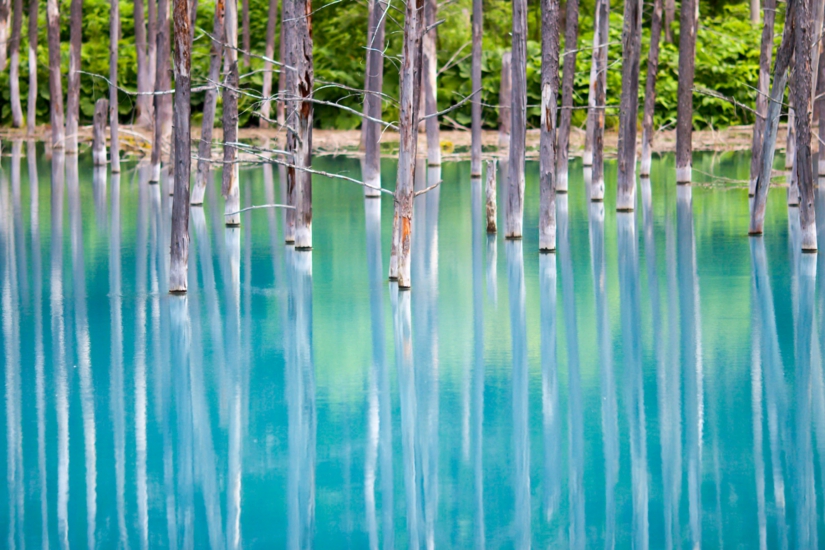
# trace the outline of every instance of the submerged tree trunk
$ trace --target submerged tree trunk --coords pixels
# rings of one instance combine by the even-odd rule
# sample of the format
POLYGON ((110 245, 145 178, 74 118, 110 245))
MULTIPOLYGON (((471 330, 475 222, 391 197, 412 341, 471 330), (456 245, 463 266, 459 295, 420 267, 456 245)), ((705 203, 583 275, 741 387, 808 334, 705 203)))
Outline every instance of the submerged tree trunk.
MULTIPOLYGON (((152 90, 150 74, 151 70, 148 59, 146 32, 144 21, 144 7, 143 0, 134 0, 134 24, 135 44, 137 60, 137 87, 138 95, 135 102, 136 106, 135 120, 137 125, 146 128, 152 128, 152 98, 149 94, 152 90)), ((150 4, 153 0, 148 0, 150 4)))
POLYGON ((105 134, 108 106, 109 101, 105 98, 99 98, 95 104, 95 110, 93 120, 93 145, 92 149, 93 157, 93 162, 95 166, 104 166, 107 162, 106 139, 105 134))
POLYGON ((38 22, 39 0, 29 0, 28 18, 29 16, 28 33, 29 49, 28 54, 29 86, 27 104, 27 133, 30 137, 34 134, 36 126, 36 102, 38 94, 37 73, 37 54, 38 32, 38 22))
POLYGON ((520 239, 522 235, 524 196, 523 198, 525 181, 524 176, 526 125, 526 46, 527 24, 527 0, 512 0, 512 72, 511 133, 509 157, 509 175, 505 231, 505 239, 520 239))
POLYGON ((751 212, 749 234, 758 235, 763 233, 765 209, 772 171, 780 112, 788 75, 788 69, 794 48, 795 11, 799 0, 788 0, 788 6, 786 10, 786 20, 781 45, 777 51, 771 95, 769 100, 760 161, 761 165, 755 186, 755 194, 751 212))
MULTIPOLYGON (((151 157, 152 172, 150 181, 159 183, 164 144, 169 144, 171 132, 171 122, 172 112, 171 97, 168 93, 154 96, 154 138, 151 157)), ((168 92, 171 88, 169 71, 170 43, 168 14, 169 16, 169 0, 158 0, 157 25, 157 49, 156 56, 157 60, 155 81, 154 92, 168 92)))
POLYGON ((77 153, 77 139, 79 112, 80 86, 81 53, 82 37, 82 10, 83 0, 72 0, 70 6, 70 33, 69 56, 69 68, 67 82, 66 127, 66 153, 71 154, 77 153))
POLYGON ((19 85, 19 67, 20 61, 19 51, 22 28, 22 15, 23 7, 22 0, 14 0, 11 38, 9 43, 10 51, 10 71, 9 78, 11 111, 12 117, 12 126, 16 128, 22 127, 23 121, 23 117, 19 85))
POLYGON ((676 158, 676 183, 690 183, 692 176, 692 138, 693 90, 695 66, 696 29, 698 20, 699 7, 698 0, 683 0, 681 7, 680 20, 679 73, 677 96, 676 158))
POLYGON ((512 70, 512 56, 511 51, 507 50, 502 53, 501 66, 501 74, 499 96, 499 147, 504 148, 509 147, 510 141, 512 117, 511 118, 512 70))
POLYGON ((422 31, 424 34, 422 40, 422 66, 421 83, 422 87, 420 111, 429 117, 424 121, 427 139, 427 157, 429 166, 440 166, 441 160, 439 122, 437 117, 433 116, 438 110, 437 105, 437 30, 432 27, 436 24, 437 8, 437 0, 425 0, 422 31))
POLYGON ((471 163, 470 172, 471 178, 480 178, 482 174, 482 94, 481 90, 482 84, 482 70, 481 66, 482 56, 483 12, 483 0, 473 0, 472 7, 472 57, 471 70, 472 92, 479 91, 472 97, 471 114, 471 163))
POLYGON ((52 149, 64 149, 64 126, 62 82, 61 67, 60 36, 60 17, 58 0, 48 0, 47 7, 48 40, 49 56, 49 79, 50 101, 50 114, 52 141, 52 149))
POLYGON ((776 7, 776 0, 764 0, 764 20, 761 38, 761 45, 756 102, 756 116, 753 128, 752 155, 750 168, 749 195, 753 196, 757 179, 761 164, 761 157, 768 107, 768 96, 770 92, 770 67, 772 55, 774 36, 774 27, 776 7))
POLYGON ((244 51, 243 58, 244 67, 250 67, 250 58, 249 53, 251 49, 250 22, 249 0, 242 0, 242 32, 243 36, 242 45, 244 51))
POLYGON ((366 62, 366 91, 364 101, 364 113, 375 121, 364 118, 362 123, 364 127, 363 137, 365 152, 363 178, 365 185, 365 197, 380 197, 380 192, 377 188, 381 186, 380 161, 380 147, 379 143, 381 128, 376 121, 382 118, 383 65, 384 61, 385 25, 386 13, 388 6, 386 2, 379 0, 373 0, 369 23, 366 62))
POLYGON ((174 0, 173 18, 174 22, 175 57, 173 66, 175 82, 174 105, 174 180, 175 178, 171 230, 169 289, 170 293, 182 293, 187 291, 189 234, 189 188, 191 163, 190 144, 190 123, 191 59, 192 37, 190 31, 190 0, 174 0))
MULTIPOLYGON (((295 161, 297 167, 307 169, 311 168, 313 112, 314 73, 312 44, 312 7, 311 0, 295 0, 294 24, 292 38, 290 45, 293 49, 292 55, 295 77, 291 94, 295 99, 295 108, 297 112, 297 143, 295 161)), ((308 250, 312 248, 312 188, 311 173, 305 170, 297 170, 295 176, 295 248, 308 250)))
POLYGON ((603 201, 605 189, 604 174, 604 133, 605 123, 607 58, 608 48, 609 0, 598 0, 596 20, 598 21, 598 31, 595 38, 597 46, 594 50, 594 56, 596 63, 592 80, 593 84, 592 102, 590 108, 592 123, 592 172, 590 188, 590 197, 592 201, 603 201))
POLYGON ((659 60, 659 44, 662 31, 662 0, 654 0, 653 11, 651 15, 651 34, 648 59, 644 102, 642 147, 640 173, 641 177, 650 177, 652 146, 654 132, 653 123, 656 95, 656 83, 659 60))
MULTIPOLYGON (((211 146, 218 93, 217 89, 208 89, 204 100, 201 136, 198 148, 198 159, 196 175, 190 198, 191 205, 202 205, 211 167, 211 146)), ((221 60, 223 51, 225 4, 225 0, 216 0, 215 5, 213 24, 213 34, 215 38, 211 44, 211 53, 208 77, 210 82, 218 82, 220 77, 221 60)))
POLYGON ((496 160, 487 160, 487 173, 485 193, 486 197, 486 209, 487 233, 494 234, 497 232, 497 218, 496 183, 497 179, 496 168, 496 160))
POLYGON ((791 92, 798 115, 796 119, 796 169, 799 194, 801 245, 803 252, 815 252, 817 248, 815 198, 812 168, 811 139, 811 130, 810 126, 812 101, 812 47, 819 47, 814 30, 812 9, 813 0, 799 0, 795 16, 796 23, 795 36, 795 55, 794 78, 791 83, 791 92))
POLYGON ((227 67, 223 91, 223 131, 224 135, 223 158, 222 194, 225 200, 225 225, 230 226, 240 226, 240 221, 239 166, 236 162, 237 150, 232 144, 238 141, 238 95, 236 91, 239 85, 238 64, 238 25, 237 0, 225 0, 225 43, 224 54, 227 67))
MULTIPOLYGON (((261 106, 261 116, 259 119, 259 127, 264 128, 269 128, 269 120, 271 113, 271 103, 269 99, 272 94, 272 74, 273 66, 271 62, 265 60, 264 67, 262 91, 263 100, 261 106)), ((269 4, 266 35, 265 57, 271 60, 274 56, 274 51, 275 27, 277 20, 278 0, 269 0, 269 4)))
POLYGON ((110 46, 109 99, 110 121, 110 146, 111 170, 113 174, 120 173, 119 140, 118 113, 118 92, 117 88, 118 76, 118 51, 120 32, 119 0, 110 0, 110 46))
POLYGON ((549 252, 556 250, 556 123, 559 80, 559 18, 560 12, 558 0, 542 0, 541 7, 542 58, 541 69, 542 97, 540 139, 540 197, 539 220, 539 251, 549 252))
POLYGON ((569 139, 573 109, 573 88, 578 47, 579 5, 578 0, 567 0, 566 5, 565 38, 565 46, 563 59, 562 96, 560 119, 557 134, 557 175, 556 188, 557 192, 567 192, 568 188, 569 139))
POLYGON ((622 42, 623 55, 622 76, 622 89, 620 99, 618 148, 617 211, 631 211, 635 209, 636 197, 635 171, 636 167, 636 145, 638 110, 638 98, 642 24, 642 0, 625 0, 624 8, 622 42))

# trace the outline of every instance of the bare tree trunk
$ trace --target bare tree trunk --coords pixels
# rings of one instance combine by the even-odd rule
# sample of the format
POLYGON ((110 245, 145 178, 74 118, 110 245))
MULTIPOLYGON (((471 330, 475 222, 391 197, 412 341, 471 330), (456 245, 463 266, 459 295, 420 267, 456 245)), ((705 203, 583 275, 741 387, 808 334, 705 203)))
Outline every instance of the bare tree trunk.
MULTIPOLYGON (((198 148, 198 158, 197 169, 190 199, 191 205, 202 205, 211 167, 210 163, 212 138, 218 93, 217 89, 209 89, 206 93, 204 103, 201 136, 198 148)), ((224 39, 225 13, 225 0, 216 0, 215 5, 213 24, 213 34, 216 39, 212 41, 210 63, 208 78, 210 82, 219 82, 221 63, 223 51, 222 43, 224 39)))
MULTIPOLYGON (((596 0, 594 19, 594 29, 592 49, 591 66, 589 81, 588 110, 586 122, 585 141, 582 160, 584 166, 593 166, 593 151, 595 136, 595 127, 598 120, 598 102, 596 98, 596 89, 598 81, 604 77, 604 87, 606 91, 606 71, 599 71, 598 67, 604 57, 606 66, 606 57, 607 47, 602 48, 602 45, 607 43, 608 37, 606 33, 602 36, 602 30, 609 27, 603 25, 601 21, 602 12, 601 5, 602 0, 596 0)), ((607 0, 607 12, 609 16, 609 0, 607 0)))
MULTIPOLYGON (((819 176, 825 176, 825 146, 822 145, 825 140, 825 94, 825 65, 825 52, 820 52, 818 68, 819 73, 818 78, 817 92, 819 110, 818 115, 818 133, 819 153, 818 168, 817 172, 819 176)), ((822 48, 825 48, 825 42, 820 41, 822 48)))
POLYGON ((486 208, 487 234, 495 234, 497 231, 497 224, 496 183, 497 179, 496 166, 496 160, 487 160, 486 197, 486 208))
POLYGON ((120 173, 119 140, 118 134, 119 132, 118 94, 117 86, 118 78, 118 51, 120 32, 120 27, 119 4, 118 0, 110 0, 110 70, 109 77, 110 81, 109 88, 110 132, 110 146, 111 170, 113 174, 120 173))
POLYGON ((760 7, 759 0, 750 0, 750 11, 751 23, 754 25, 758 25, 760 17, 760 7))
MULTIPOLYGON (((363 110, 364 118, 362 118, 359 147, 359 152, 365 152, 366 146, 366 136, 367 122, 366 117, 369 114, 367 110, 367 92, 364 96, 363 110)), ((367 48, 369 45, 373 31, 372 24, 375 0, 368 0, 367 3, 368 12, 367 17, 367 48)), ((365 77, 364 90, 366 90, 368 85, 369 59, 369 49, 367 53, 365 69, 365 77)), ((362 172, 363 170, 363 162, 362 164, 362 172)))
POLYGON ((198 4, 198 0, 190 0, 190 10, 189 14, 190 28, 190 39, 194 42, 194 36, 196 23, 196 19, 198 4))
POLYGON ((12 117, 12 126, 16 128, 22 127, 23 121, 23 116, 20 96, 19 81, 19 50, 22 28, 22 13, 23 9, 22 0, 14 0, 14 5, 12 19, 12 32, 9 44, 10 50, 10 98, 12 117))
MULTIPOLYGON (((794 207, 799 205, 800 197, 797 178, 796 163, 796 113, 793 103, 793 93, 789 93, 789 104, 786 140, 785 169, 791 169, 787 179, 788 185, 786 198, 788 206, 794 207)), ((796 64, 793 57, 790 65, 796 64)))
POLYGON ((481 91, 482 83, 482 72, 481 68, 482 54, 483 14, 483 0, 473 0, 472 23, 472 62, 471 69, 472 91, 478 93, 472 98, 471 113, 471 178, 481 178, 482 166, 482 95, 481 91))
POLYGON ((698 0, 683 0, 681 7, 680 20, 679 73, 677 96, 676 161, 676 183, 690 183, 692 176, 692 133, 693 95, 692 90, 694 82, 696 36, 699 8, 698 0))
POLYGON ((237 0, 226 0, 225 21, 225 43, 224 54, 227 67, 223 92, 223 130, 224 134, 222 192, 225 202, 225 225, 230 226, 240 226, 239 167, 236 161, 237 151, 235 147, 229 144, 237 142, 238 136, 238 98, 237 93, 239 77, 238 72, 238 25, 237 0))
MULTIPOLYGON (((286 129, 286 159, 292 166, 286 167, 285 179, 286 197, 286 204, 294 207, 296 203, 295 191, 296 187, 296 171, 294 167, 297 161, 296 156, 296 147, 297 147, 295 130, 297 122, 297 111, 294 107, 294 83, 296 78, 294 53, 295 49, 292 44, 295 39, 295 0, 283 0, 281 43, 283 64, 281 74, 283 87, 281 93, 286 129)), ((284 224, 284 239, 287 244, 294 244, 295 238, 296 213, 294 208, 285 209, 284 224)))
POLYGON ((67 83, 66 128, 66 153, 71 154, 77 153, 77 139, 79 112, 81 55, 82 35, 82 8, 83 0, 72 0, 70 6, 70 33, 69 56, 69 67, 67 83))
POLYGON ((579 5, 578 0, 567 0, 566 5, 565 38, 565 46, 563 59, 562 98, 560 118, 557 134, 557 172, 556 191, 560 193, 567 192, 568 188, 569 138, 571 125, 573 101, 573 88, 578 47, 579 5))
POLYGON ((366 115, 374 120, 364 118, 362 123, 364 128, 363 136, 364 140, 365 154, 363 176, 365 184, 372 187, 365 187, 365 197, 380 197, 380 192, 377 188, 381 186, 380 160, 380 147, 379 143, 381 131, 378 123, 374 121, 382 119, 382 105, 383 73, 385 34, 385 22, 388 6, 386 2, 379 0, 373 0, 369 25, 366 64, 366 92, 364 102, 364 110, 366 115))
POLYGON ((29 49, 28 53, 29 85, 27 105, 27 133, 30 137, 34 134, 36 126, 36 102, 38 94, 37 75, 37 54, 38 32, 38 22, 39 0, 29 0, 29 9, 28 14, 29 18, 28 31, 29 49))
MULTIPOLYGON (((154 111, 155 117, 154 138, 151 157, 152 171, 150 181, 159 183, 164 144, 169 144, 171 132, 171 122, 172 112, 171 98, 169 94, 154 95, 154 111)), ((169 0, 158 0, 157 29, 156 73, 154 87, 155 92, 165 92, 171 89, 169 70, 170 44, 168 14, 169 16, 169 0)))
POLYGON ((64 149, 64 123, 60 43, 60 17, 58 0, 48 0, 47 7, 48 40, 49 54, 49 78, 50 100, 50 115, 52 139, 51 144, 53 149, 64 149))
MULTIPOLYGON (((157 37, 158 23, 157 19, 158 13, 158 0, 147 0, 147 69, 149 90, 155 90, 157 58, 157 37)), ((154 103, 154 98, 150 96, 150 122, 153 128, 155 122, 154 103)))
POLYGON ((771 95, 769 100, 761 156, 761 166, 755 186, 755 194, 751 212, 749 234, 754 235, 763 234, 765 209, 772 171, 780 112, 781 107, 788 76, 788 70, 794 49, 795 11, 797 7, 798 0, 788 0, 785 27, 783 31, 782 43, 777 51, 771 95))
POLYGON ((640 175, 645 178, 650 176, 652 152, 652 145, 654 133, 653 123, 656 95, 656 83, 659 60, 659 45, 662 32, 662 0, 654 0, 653 11, 651 15, 651 34, 647 69, 643 118, 643 129, 641 163, 640 175))
MULTIPOLYGON (((272 95, 272 73, 273 65, 269 61, 265 61, 264 66, 262 93, 264 99, 261 106, 261 116, 259 119, 259 127, 264 128, 268 128, 271 111, 271 103, 268 98, 272 95)), ((269 5, 266 35, 265 57, 271 60, 274 56, 274 52, 275 26, 277 22, 278 0, 269 0, 269 5)))
POLYGON ((8 25, 11 7, 10 0, 0 0, 0 72, 4 71, 5 69, 8 53, 7 49, 8 41, 8 25))
POLYGON ((675 0, 665 0, 665 19, 664 23, 665 39, 667 42, 672 43, 672 24, 675 19, 675 0))
POLYGON ((174 23, 175 57, 173 66, 175 82, 174 105, 174 161, 176 165, 174 169, 174 195, 173 199, 170 255, 169 292, 174 293, 185 293, 187 289, 189 235, 189 189, 191 162, 190 145, 191 136, 190 131, 191 54, 192 38, 190 31, 190 0, 174 0, 173 17, 174 23))
POLYGON ((542 58, 541 69, 542 97, 540 139, 540 197, 539 220, 539 250, 545 252, 555 251, 556 244, 556 123, 559 82, 559 26, 560 12, 558 0, 542 0, 541 7, 542 58))
POLYGON ((753 129, 752 153, 750 170, 749 195, 753 196, 757 179, 761 164, 761 155, 766 123, 765 119, 768 109, 768 96, 770 92, 770 67, 773 47, 776 0, 765 0, 764 7, 764 20, 762 32, 758 80, 756 102, 756 116, 753 129))
POLYGON ((249 53, 251 49, 250 23, 249 4, 249 0, 242 0, 242 29, 243 39, 242 41, 244 53, 243 58, 244 67, 250 67, 250 60, 249 53))
POLYGON ((92 149, 93 155, 93 162, 95 166, 104 166, 107 162, 106 139, 105 134, 108 106, 109 101, 105 98, 99 98, 95 104, 95 110, 93 120, 93 145, 92 149))
MULTIPOLYGON (((278 74, 278 91, 279 99, 276 105, 276 114, 279 127, 283 127, 286 121, 284 96, 286 88, 286 76, 288 71, 281 64, 278 74)), ((286 28, 288 24, 286 18, 288 0, 281 0, 281 23, 279 43, 279 61, 284 64, 287 58, 285 46, 286 46, 286 28)), ((289 209, 286 209, 285 216, 289 215, 289 209)))
POLYGON ((512 79, 511 136, 509 156, 509 177, 505 229, 505 239, 518 239, 522 237, 524 190, 525 181, 524 174, 526 127, 526 62, 527 6, 526 0, 512 0, 512 79))
POLYGON ((590 190, 590 197, 592 201, 603 201, 605 192, 604 171, 604 141, 606 90, 607 57, 608 49, 609 0, 598 0, 596 20, 598 21, 597 46, 594 50, 594 55, 596 60, 591 109, 592 117, 592 172, 590 190))
POLYGON ((638 110, 639 73, 640 66, 642 22, 642 0, 625 0, 624 8, 622 42, 623 49, 622 88, 620 100, 618 151, 617 211, 631 211, 635 209, 636 199, 635 171, 636 167, 636 145, 638 110))
POLYGON ((411 285, 412 224, 416 162, 418 117, 422 64, 422 21, 424 14, 424 0, 409 0, 406 4, 400 75, 399 127, 400 141, 399 148, 397 186, 395 195, 394 246, 397 256, 397 275, 399 289, 409 289, 411 285))
POLYGON ((425 32, 422 39, 422 70, 421 79, 422 91, 419 111, 423 111, 425 116, 430 116, 424 122, 426 129, 428 166, 440 166, 441 160, 439 122, 437 117, 431 116, 438 112, 437 101, 437 30, 432 27, 436 24, 437 8, 437 0, 425 0, 422 32, 425 32))
MULTIPOLYGON (((295 108, 297 112, 297 143, 295 163, 299 168, 311 168, 313 112, 314 71, 312 45, 312 7, 311 0, 295 0, 294 13, 293 40, 289 43, 293 50, 292 57, 294 61, 295 73, 294 88, 291 94, 295 99, 295 108)), ((311 173, 304 170, 297 170, 295 176, 295 247, 299 250, 308 250, 312 248, 312 190, 311 173)))
MULTIPOLYGON (((143 0, 134 0, 134 22, 135 44, 137 56, 137 89, 139 94, 136 99, 136 124, 147 129, 152 127, 152 98, 149 94, 152 90, 150 73, 151 69, 148 60, 146 30, 144 20, 144 7, 143 0)), ((148 0, 150 4, 153 0, 148 0)))
POLYGON ((499 94, 499 148, 505 148, 509 147, 510 141, 512 116, 511 118, 512 68, 512 56, 510 50, 502 52, 501 73, 501 80, 499 94))

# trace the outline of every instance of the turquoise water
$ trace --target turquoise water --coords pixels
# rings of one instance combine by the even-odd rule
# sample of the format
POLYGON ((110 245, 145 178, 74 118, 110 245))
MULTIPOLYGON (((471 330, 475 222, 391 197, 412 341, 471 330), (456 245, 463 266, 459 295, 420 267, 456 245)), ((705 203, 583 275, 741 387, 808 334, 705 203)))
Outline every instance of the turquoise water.
MULTIPOLYGON (((61 165, 23 144, 5 144, 0 171, 0 359, 3 371, 2 459, 8 487, 0 498, 0 544, 10 548, 188 548, 547 547, 815 547, 824 536, 825 384, 822 369, 825 255, 799 255, 797 212, 786 208, 782 189, 770 193, 764 238, 747 238, 747 190, 731 183, 748 177, 746 154, 696 155, 695 175, 711 183, 676 189, 672 156, 654 161, 652 182, 641 182, 636 214, 615 214, 615 163, 607 163, 605 204, 589 204, 580 163, 572 164, 569 195, 558 197, 558 252, 538 254, 538 165, 528 162, 524 240, 511 242, 485 234, 480 186, 469 179, 469 162, 444 164, 441 188, 417 198, 414 223, 412 291, 400 293, 386 280, 393 202, 363 198, 361 188, 345 181, 314 178, 314 250, 300 253, 282 244, 280 211, 246 211, 240 230, 224 228, 218 186, 210 185, 205 208, 192 210, 189 293, 183 298, 166 293, 171 205, 170 182, 150 186, 147 169, 125 162, 120 178, 94 170, 88 153, 61 165)), ((253 167, 241 171, 241 205, 279 202, 278 167, 253 167)), ((360 177, 358 160, 320 156, 316 167, 360 177)), ((394 160, 383 163, 384 182, 394 182, 394 160)))

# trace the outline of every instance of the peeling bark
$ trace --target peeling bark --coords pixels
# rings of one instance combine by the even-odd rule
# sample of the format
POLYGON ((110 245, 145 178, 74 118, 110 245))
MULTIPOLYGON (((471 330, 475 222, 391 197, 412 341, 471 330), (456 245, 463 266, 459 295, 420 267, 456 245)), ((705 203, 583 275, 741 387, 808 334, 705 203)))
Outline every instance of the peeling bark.
POLYGON ((64 150, 64 121, 61 64, 60 39, 60 17, 58 0, 48 0, 47 7, 48 42, 49 54, 49 77, 51 130, 52 138, 51 144, 53 149, 64 150))
POLYGON ((66 127, 66 142, 65 149, 67 154, 77 154, 77 139, 79 112, 81 58, 82 34, 82 8, 83 0, 72 0, 70 6, 70 32, 69 55, 69 68, 67 82, 66 127))
MULTIPOLYGON (((482 54, 483 14, 483 0, 473 0, 472 6, 472 54, 471 71, 472 91, 480 90, 482 86, 482 72, 481 68, 482 54)), ((471 178, 480 178, 482 166, 482 93, 479 91, 473 98, 471 104, 471 178)))
POLYGON ((692 136, 693 90, 695 67, 696 34, 699 10, 698 0, 683 0, 681 7, 680 20, 679 73, 677 96, 676 154, 676 183, 690 183, 692 178, 692 136))
POLYGON ((19 51, 22 28, 22 17, 23 5, 22 0, 14 0, 14 4, 12 22, 12 31, 11 38, 9 42, 10 54, 10 71, 9 75, 10 97, 12 120, 12 126, 16 128, 22 127, 23 121, 23 116, 20 96, 19 81, 19 51))
POLYGON ((764 7, 764 20, 761 38, 761 44, 758 82, 757 86, 758 90, 756 98, 756 117, 754 122, 753 131, 752 153, 750 170, 749 195, 753 196, 757 179, 761 164, 761 157, 768 107, 768 98, 770 91, 770 67, 773 47, 776 4, 776 0, 765 0, 764 7))
MULTIPOLYGON (((383 89, 383 73, 386 12, 389 6, 386 2, 379 0, 372 0, 371 4, 366 61, 366 92, 364 100, 364 114, 376 120, 382 120, 382 99, 380 95, 383 89)), ((363 176, 364 183, 368 186, 381 187, 380 158, 380 147, 379 142, 381 130, 377 122, 364 118, 362 124, 364 129, 363 138, 365 153, 363 176)), ((380 197, 380 190, 365 187, 365 197, 380 197)))
POLYGON ((539 219, 539 250, 545 252, 556 251, 556 123, 559 80, 559 26, 560 12, 558 0, 541 0, 542 64, 541 72, 542 94, 540 140, 540 196, 539 219))
POLYGON ((28 29, 28 33, 29 49, 28 54, 29 86, 27 104, 27 133, 30 137, 34 134, 36 126, 36 102, 38 94, 37 73, 37 54, 38 32, 38 22, 39 0, 29 0, 28 13, 29 18, 28 29))
POLYGON ((562 97, 560 119, 557 134, 557 173, 556 190, 560 193, 567 192, 568 188, 569 138, 571 125, 573 101, 573 89, 578 48, 579 4, 578 0, 567 0, 566 5, 565 36, 565 46, 563 60, 562 97))
POLYGON ((513 0, 512 5, 513 26, 512 31, 512 84, 511 121, 511 133, 509 157, 509 177, 505 229, 505 239, 520 239, 522 235, 524 196, 524 174, 526 127, 526 62, 527 6, 526 0, 513 0))
POLYGON ((590 196, 592 201, 603 201, 605 189, 604 176, 604 139, 605 117, 607 60, 608 46, 609 0, 598 0, 597 10, 598 31, 594 40, 598 40, 594 49, 595 69, 592 79, 593 85, 593 90, 591 106, 592 132, 592 170, 590 196))
POLYGON ((509 147, 511 131, 511 99, 512 55, 510 50, 502 52, 501 69, 501 75, 499 95, 499 147, 504 148, 509 147))
MULTIPOLYGON (((164 145, 170 144, 172 113, 171 96, 168 94, 154 95, 154 110, 155 118, 154 137, 151 156, 152 170, 150 181, 159 182, 164 145)), ((169 0, 158 0, 157 9, 157 30, 156 73, 154 87, 155 92, 167 91, 171 89, 169 69, 170 65, 170 42, 168 17, 169 13, 169 0)))
POLYGON ((794 78, 791 82, 791 92, 798 115, 795 122, 796 134, 796 154, 795 165, 799 195, 799 206, 801 237, 801 245, 803 252, 815 252, 817 248, 815 197, 813 181, 811 145, 811 130, 810 125, 812 101, 812 49, 815 43, 815 35, 811 8, 814 0, 799 0, 795 15, 795 55, 794 78))
POLYGON ((93 120, 93 145, 92 149, 93 155, 93 162, 95 166, 104 166, 107 162, 106 139, 105 134, 108 106, 108 100, 105 98, 99 98, 95 104, 95 110, 93 120))
POLYGON ((240 206, 239 183, 239 166, 236 162, 237 152, 236 148, 229 144, 237 142, 238 136, 238 95, 236 91, 239 85, 238 64, 238 23, 237 0, 225 0, 225 39, 226 47, 224 51, 225 63, 227 67, 224 81, 223 96, 223 129, 224 135, 223 158, 222 193, 225 200, 225 226, 239 226, 241 220, 239 212, 240 206))
POLYGON ((497 221, 496 217, 497 213, 496 188, 497 173, 496 170, 496 160, 487 160, 487 174, 485 191, 486 199, 486 208, 487 234, 495 234, 497 231, 497 221))
POLYGON ((653 119, 656 97, 656 81, 658 72, 660 39, 662 32, 662 0, 654 0, 653 11, 651 15, 651 33, 647 69, 643 117, 643 129, 640 174, 644 178, 650 176, 653 135, 654 137, 653 119))
POLYGON ((618 144, 617 211, 631 211, 635 209, 636 199, 636 144, 638 113, 638 98, 642 24, 642 0, 625 0, 624 7, 622 42, 623 47, 622 88, 620 99, 619 131, 618 144))
POLYGON ((110 67, 109 78, 110 82, 109 86, 110 136, 110 146, 111 170, 113 174, 120 173, 119 139, 119 135, 118 119, 119 115, 118 108, 118 92, 117 88, 118 76, 118 50, 120 34, 120 25, 119 4, 119 0, 110 0, 110 67))

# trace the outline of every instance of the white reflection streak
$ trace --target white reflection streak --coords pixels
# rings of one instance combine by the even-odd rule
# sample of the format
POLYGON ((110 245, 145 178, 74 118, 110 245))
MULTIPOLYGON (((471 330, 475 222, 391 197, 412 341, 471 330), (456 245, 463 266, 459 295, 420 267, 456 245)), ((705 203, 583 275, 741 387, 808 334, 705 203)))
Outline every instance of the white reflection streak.
POLYGON ((189 378, 190 368, 190 321, 187 295, 173 295, 168 297, 170 312, 170 336, 173 352, 172 361, 169 366, 173 371, 174 379, 173 383, 177 423, 176 439, 178 447, 176 476, 177 480, 177 512, 178 524, 182 530, 178 548, 192 549, 194 546, 193 445, 191 390, 189 378))
POLYGON ((29 297, 27 259, 25 229, 22 215, 21 200, 21 163, 22 141, 12 141, 12 149, 11 168, 10 172, 12 197, 14 240, 14 249, 16 253, 17 283, 17 299, 21 308, 27 306, 29 297))
POLYGON ((558 511, 561 497, 562 477, 561 439, 562 433, 559 398, 557 352, 556 315, 557 283, 556 253, 542 253, 539 257, 539 278, 541 313, 542 414, 543 418, 544 452, 544 504, 545 520, 551 520, 558 511))
POLYGON ((240 527, 242 476, 241 454, 242 450, 242 395, 240 375, 241 366, 239 358, 240 320, 240 230, 236 228, 224 228, 229 277, 226 283, 228 296, 227 307, 229 312, 227 332, 230 343, 227 347, 227 365, 231 374, 229 385, 229 425, 226 534, 227 540, 227 548, 236 549, 240 547, 240 527))
POLYGON ((148 500, 147 477, 147 436, 146 432, 147 410, 146 364, 147 344, 146 308, 147 298, 147 247, 149 184, 149 166, 144 164, 138 168, 138 210, 136 248, 136 279, 135 330, 135 363, 134 378, 135 400, 134 406, 136 455, 135 459, 136 481, 137 515, 140 537, 140 548, 144 550, 148 549, 148 500))
POLYGON ((470 453, 473 463, 474 485, 474 543, 476 549, 484 550, 485 544, 484 501, 483 486, 484 482, 483 467, 483 424, 484 402, 484 324, 482 262, 482 237, 484 228, 482 179, 472 179, 472 248, 473 292, 473 339, 474 343, 470 398, 471 402, 470 453))

